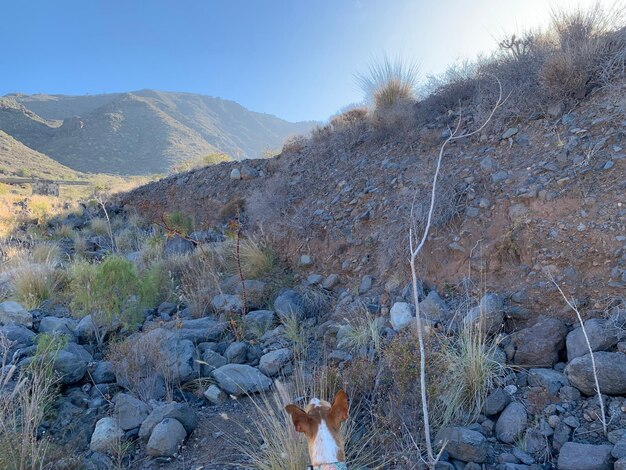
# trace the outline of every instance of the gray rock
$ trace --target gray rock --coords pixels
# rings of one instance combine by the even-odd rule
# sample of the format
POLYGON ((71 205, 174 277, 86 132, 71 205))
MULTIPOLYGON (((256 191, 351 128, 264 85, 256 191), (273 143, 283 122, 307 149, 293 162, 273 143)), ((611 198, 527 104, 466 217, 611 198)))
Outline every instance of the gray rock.
POLYGON ((98 452, 107 453, 115 451, 119 446, 124 434, 124 432, 118 424, 115 418, 110 417, 106 417, 99 420, 91 437, 89 447, 91 451, 98 452))
POLYGON ((496 423, 495 432, 498 439, 503 442, 510 444, 514 443, 517 438, 525 431, 528 419, 527 413, 525 408, 520 402, 511 402, 504 410, 501 414, 496 423))
POLYGON ((371 288, 373 284, 374 279, 371 275, 367 275, 362 278, 360 283, 358 293, 359 291, 359 295, 362 295, 368 292, 371 288))
POLYGON ((15 324, 22 325, 28 328, 32 328, 33 324, 33 319, 32 314, 19 303, 12 301, 7 301, 3 302, 0 302, 0 325, 15 324))
MULTIPOLYGON (((198 357, 196 349, 193 342, 188 339, 181 339, 181 335, 186 330, 168 330, 161 328, 156 328, 143 335, 143 341, 149 344, 154 344, 162 358, 166 363, 163 370, 167 370, 173 381, 183 383, 199 376, 200 372, 200 366, 197 361, 198 357)), ((203 332, 203 340, 206 333, 207 332, 203 332)), ((185 322, 182 322, 184 327, 185 322)))
MULTIPOLYGON (((599 386, 602 393, 610 395, 622 395, 626 394, 626 355, 618 352, 606 352, 600 351, 594 353, 599 386)), ((565 369, 565 373, 571 384, 584 394, 590 396, 596 394, 591 355, 587 355, 576 358, 569 362, 565 369)))
POLYGON ((211 350, 207 350, 202 354, 200 366, 200 370, 202 377, 209 377, 214 370, 227 364, 228 360, 217 352, 211 350))
POLYGON ((196 414, 187 404, 173 402, 156 407, 143 422, 139 431, 139 438, 145 440, 149 438, 156 425, 166 418, 173 418, 180 422, 184 427, 187 433, 191 433, 196 428, 198 421, 196 414))
POLYGON ((265 310, 256 310, 248 313, 244 318, 244 330, 246 331, 246 335, 252 337, 260 337, 274 325, 276 318, 273 311, 265 310))
POLYGON ((246 342, 240 341, 231 343, 224 352, 224 356, 230 363, 241 364, 245 363, 248 346, 246 342))
POLYGON ((531 386, 542 387, 552 395, 556 395, 562 386, 570 385, 564 374, 553 369, 541 368, 536 368, 534 369, 530 369, 528 376, 528 384, 531 386))
POLYGON ((484 157, 480 162, 480 168, 486 171, 491 171, 495 170, 496 166, 496 162, 493 158, 489 157, 484 157))
POLYGON ((259 176, 259 171, 255 168, 251 166, 243 164, 240 171, 242 181, 243 180, 249 180, 255 178, 259 176))
POLYGON ((280 371, 291 359, 293 355, 291 350, 287 348, 283 348, 269 352, 261 357, 258 368, 261 372, 270 377, 277 375, 280 371))
POLYGON ((188 239, 180 237, 181 236, 175 235, 172 237, 166 239, 163 250, 164 257, 169 257, 179 255, 183 255, 188 253, 193 252, 196 246, 195 243, 188 239))
POLYGON ((304 254, 306 255, 301 255, 298 261, 298 265, 303 267, 307 267, 312 265, 313 263, 312 257, 309 255, 304 254))
POLYGON ((322 275, 318 274, 310 274, 306 279, 306 285, 310 286, 317 285, 322 281, 323 277, 322 275))
POLYGON ((613 448, 611 453, 614 458, 619 459, 626 459, 626 436, 622 436, 622 438, 616 442, 613 448))
POLYGON ((489 446, 486 437, 479 432, 463 427, 446 427, 439 432, 436 437, 435 441, 439 447, 447 442, 445 450, 452 458, 467 462, 484 463, 487 459, 489 446))
POLYGON ((140 427, 144 420, 147 418, 150 413, 150 407, 145 403, 126 393, 120 393, 114 397, 115 407, 115 416, 122 430, 126 431, 140 427))
POLYGON ((565 337, 567 333, 567 329, 563 322, 555 318, 541 316, 535 325, 512 334, 510 338, 514 349, 514 354, 512 360, 513 364, 541 367, 551 367, 559 361, 559 351, 563 349, 565 337))
MULTIPOLYGON (((619 339, 615 328, 611 328, 605 319, 589 319, 583 323, 593 351, 605 351, 614 346, 618 343, 619 339)), ((569 361, 585 355, 589 353, 589 351, 582 328, 578 327, 571 331, 566 338, 567 356, 569 361)))
POLYGON ((240 180, 241 178, 241 171, 237 168, 233 168, 231 171, 229 176, 231 180, 240 180))
POLYGON ((559 470, 612 470, 612 466, 611 445, 596 445, 568 442, 561 447, 558 462, 558 466, 559 470))
POLYGON ((431 320, 440 321, 444 319, 448 310, 447 306, 435 290, 431 290, 424 300, 419 303, 420 315, 431 320))
POLYGON ((503 181, 507 179, 508 177, 508 172, 504 170, 500 170, 492 174, 491 177, 492 182, 495 183, 503 181))
POLYGON ((501 328, 504 318, 504 313, 503 308, 504 304, 501 296, 494 294, 485 294, 481 299, 478 306, 471 308, 464 318, 464 325, 472 325, 476 327, 480 326, 485 333, 492 334, 496 332, 501 328))
POLYGON ((620 458, 620 459, 614 462, 613 470, 626 470, 626 458, 620 458))
POLYGON ((155 426, 146 446, 146 451, 148 455, 155 456, 165 456, 170 457, 175 455, 188 434, 182 424, 177 420, 173 418, 166 418, 155 426))
POLYGON ((112 363, 107 361, 101 361, 97 362, 90 373, 94 383, 98 384, 101 383, 112 383, 116 380, 114 368, 112 363))
POLYGON ((215 312, 220 313, 241 313, 243 308, 243 304, 241 295, 222 294, 218 294, 211 300, 211 305, 215 312))
POLYGON ((211 385, 204 391, 203 396, 210 402, 217 405, 223 402, 226 398, 226 396, 222 390, 215 384, 211 385))
POLYGON ((236 364, 228 364, 213 371, 212 375, 217 380, 218 384, 223 390, 232 395, 239 396, 268 390, 272 386, 272 381, 257 369, 248 365, 236 364))
POLYGON ((299 319, 303 319, 306 313, 304 307, 304 303, 302 297, 295 291, 291 289, 285 289, 279 294, 274 303, 274 311, 281 317, 289 317, 293 315, 299 319))
POLYGON ((508 213, 509 218, 513 221, 516 221, 525 217, 528 212, 528 207, 523 203, 512 204, 509 208, 508 213))
POLYGON ((402 302, 397 302, 393 304, 390 310, 390 320, 393 330, 400 331, 408 326, 412 323, 414 318, 413 313, 414 310, 412 305, 408 303, 402 302))
POLYGON ((519 128, 515 127, 511 127, 513 128, 509 128, 502 134, 501 139, 504 140, 511 138, 519 132, 519 128))
POLYGON ((334 274, 330 274, 323 280, 322 285, 324 289, 330 290, 332 289, 339 284, 340 280, 338 275, 334 274))
POLYGON ((509 393, 505 392, 502 388, 498 388, 491 393, 486 399, 483 406, 483 413, 488 416, 493 416, 501 412, 511 401, 511 397, 509 393))
POLYGON ((74 338, 74 332, 78 323, 77 320, 70 318, 62 318, 49 316, 41 319, 38 331, 40 333, 46 333, 63 334, 74 338))
POLYGON ((88 366, 88 361, 83 359, 77 354, 65 350, 61 350, 55 355, 54 366, 54 371, 59 375, 59 379, 62 384, 72 384, 80 381, 85 377, 88 366))
POLYGON ((242 296, 245 285, 246 297, 247 310, 254 310, 261 307, 266 302, 267 292, 267 283, 259 280, 246 280, 242 283, 238 281, 234 289, 235 294, 242 296))
POLYGON ((0 336, 5 338, 16 346, 27 346, 32 344, 35 337, 35 333, 23 325, 13 324, 8 324, 0 327, 0 336))

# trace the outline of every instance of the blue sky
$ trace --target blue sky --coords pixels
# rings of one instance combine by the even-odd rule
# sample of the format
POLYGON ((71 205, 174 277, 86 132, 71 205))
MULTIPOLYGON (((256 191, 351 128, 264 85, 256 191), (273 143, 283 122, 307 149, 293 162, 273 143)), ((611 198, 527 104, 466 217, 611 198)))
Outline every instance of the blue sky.
POLYGON ((479 52, 492 50, 501 35, 547 23, 549 6, 575 4, 570 0, 195 0, 0 0, 0 95, 12 92, 35 93, 91 94, 152 88, 162 90, 195 92, 234 100, 253 110, 270 113, 289 120, 325 119, 345 106, 361 100, 361 94, 354 78, 374 58, 385 54, 419 63, 423 75, 440 73, 458 58, 475 58, 479 52))

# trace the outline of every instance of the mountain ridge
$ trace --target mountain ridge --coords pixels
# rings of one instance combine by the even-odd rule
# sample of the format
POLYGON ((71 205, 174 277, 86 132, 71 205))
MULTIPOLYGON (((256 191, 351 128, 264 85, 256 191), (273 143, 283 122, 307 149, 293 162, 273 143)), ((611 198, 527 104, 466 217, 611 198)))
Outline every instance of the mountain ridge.
POLYGON ((78 171, 126 174, 164 173, 177 164, 191 160, 197 160, 210 153, 223 152, 236 159, 257 158, 266 150, 279 148, 288 136, 306 133, 314 126, 314 122, 290 123, 272 115, 251 111, 234 101, 186 92, 168 92, 145 89, 131 92, 81 96, 13 93, 0 98, 0 129, 34 150, 47 155, 62 164, 78 171))

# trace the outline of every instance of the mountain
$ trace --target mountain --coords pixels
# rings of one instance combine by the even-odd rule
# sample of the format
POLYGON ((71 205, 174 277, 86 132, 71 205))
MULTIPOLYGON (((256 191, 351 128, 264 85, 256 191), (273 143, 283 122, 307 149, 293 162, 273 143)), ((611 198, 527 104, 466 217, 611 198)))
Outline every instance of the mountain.
POLYGON ((0 130, 0 178, 4 177, 23 176, 32 176, 47 179, 75 179, 80 177, 78 172, 64 166, 47 156, 31 149, 4 132, 0 130))
POLYGON ((216 152, 223 152, 237 159, 259 157, 264 150, 281 147, 287 137, 308 132, 314 126, 313 122, 290 123, 271 115, 253 112, 232 101, 197 94, 140 90, 135 92, 78 96, 9 94, 0 99, 0 129, 25 145, 52 158, 60 163, 78 171, 123 174, 166 173, 172 166, 216 152))

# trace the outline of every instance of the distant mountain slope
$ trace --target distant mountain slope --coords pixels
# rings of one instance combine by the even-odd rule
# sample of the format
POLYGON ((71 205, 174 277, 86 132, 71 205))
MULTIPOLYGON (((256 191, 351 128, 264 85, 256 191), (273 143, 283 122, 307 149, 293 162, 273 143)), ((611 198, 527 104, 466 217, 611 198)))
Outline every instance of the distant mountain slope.
POLYGON ((286 138, 292 135, 306 133, 314 126, 312 122, 290 123, 270 115, 250 111, 235 102, 196 94, 142 90, 137 92, 81 96, 12 94, 0 99, 0 129, 32 148, 49 156, 63 164, 80 171, 126 174, 161 173, 184 161, 196 159, 213 152, 224 152, 237 159, 259 157, 264 150, 280 147, 286 138))
POLYGON ((35 151, 16 140, 4 132, 0 130, 0 178, 7 176, 31 176, 48 179, 76 179, 82 175, 73 170, 60 164, 47 156, 35 151))

